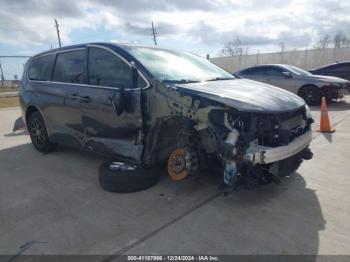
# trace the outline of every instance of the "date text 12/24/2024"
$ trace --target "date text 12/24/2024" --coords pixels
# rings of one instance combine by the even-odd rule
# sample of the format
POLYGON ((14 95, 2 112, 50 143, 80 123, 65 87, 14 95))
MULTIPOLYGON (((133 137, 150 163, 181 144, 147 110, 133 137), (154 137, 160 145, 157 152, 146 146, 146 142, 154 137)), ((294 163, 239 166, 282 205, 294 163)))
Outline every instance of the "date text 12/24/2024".
POLYGON ((190 255, 185 256, 177 255, 168 255, 164 256, 160 255, 137 255, 133 256, 128 256, 127 259, 129 261, 219 261, 219 259, 217 256, 205 255, 198 255, 194 256, 190 255))

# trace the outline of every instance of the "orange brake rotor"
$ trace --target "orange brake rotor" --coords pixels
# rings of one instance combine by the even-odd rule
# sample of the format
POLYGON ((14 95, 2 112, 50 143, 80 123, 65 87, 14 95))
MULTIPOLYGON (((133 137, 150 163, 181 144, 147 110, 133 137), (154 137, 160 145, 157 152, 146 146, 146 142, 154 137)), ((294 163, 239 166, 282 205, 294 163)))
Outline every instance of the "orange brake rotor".
POLYGON ((179 181, 185 179, 189 174, 188 170, 186 168, 186 160, 185 158, 186 154, 186 150, 182 148, 176 148, 171 154, 168 159, 167 165, 168 173, 169 177, 173 180, 175 181, 179 181))

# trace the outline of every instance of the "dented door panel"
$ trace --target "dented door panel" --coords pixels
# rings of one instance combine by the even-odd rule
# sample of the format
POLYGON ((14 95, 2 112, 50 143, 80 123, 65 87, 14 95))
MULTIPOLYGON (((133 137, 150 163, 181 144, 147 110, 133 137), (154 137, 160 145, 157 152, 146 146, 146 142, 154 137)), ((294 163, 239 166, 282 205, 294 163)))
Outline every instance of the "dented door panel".
POLYGON ((139 162, 142 151, 142 144, 139 138, 142 131, 142 119, 140 97, 140 89, 134 90, 124 91, 125 109, 119 116, 112 103, 112 99, 116 92, 120 92, 120 90, 111 88, 91 87, 82 87, 80 91, 80 96, 89 96, 91 101, 87 102, 81 101, 80 106, 82 113, 83 139, 81 140, 84 148, 102 153, 114 155, 123 158, 127 159, 133 162, 139 162))

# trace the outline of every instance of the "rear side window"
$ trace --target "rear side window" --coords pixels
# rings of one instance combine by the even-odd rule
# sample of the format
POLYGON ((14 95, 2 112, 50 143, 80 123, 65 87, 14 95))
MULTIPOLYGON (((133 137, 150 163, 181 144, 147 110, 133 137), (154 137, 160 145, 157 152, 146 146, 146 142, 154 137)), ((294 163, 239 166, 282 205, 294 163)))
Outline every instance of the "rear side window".
POLYGON ((85 50, 79 50, 75 51, 70 51, 58 54, 54 70, 54 76, 53 80, 57 82, 72 83, 84 83, 84 74, 85 54, 85 50))
POLYGON ((100 48, 96 48, 92 47, 89 48, 88 71, 88 84, 92 85, 125 88, 132 88, 132 68, 123 60, 107 50, 100 48))
POLYGON ((242 71, 241 74, 246 75, 261 75, 265 74, 266 68, 264 67, 253 67, 242 71))
POLYGON ((47 55, 39 57, 32 58, 31 63, 30 61, 28 72, 28 76, 30 80, 49 81, 51 80, 51 77, 52 71, 55 55, 51 54, 53 55, 47 55))
POLYGON ((266 75, 271 76, 282 76, 283 70, 279 68, 275 67, 269 67, 265 69, 265 71, 266 75))

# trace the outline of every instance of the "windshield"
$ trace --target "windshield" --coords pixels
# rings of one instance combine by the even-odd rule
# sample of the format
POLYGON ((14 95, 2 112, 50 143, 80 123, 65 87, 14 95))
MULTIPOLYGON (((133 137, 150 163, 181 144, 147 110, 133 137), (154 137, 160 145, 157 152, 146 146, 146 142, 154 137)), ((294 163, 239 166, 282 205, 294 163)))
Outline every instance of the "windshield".
POLYGON ((313 75, 309 72, 294 66, 288 65, 287 68, 293 73, 297 75, 304 76, 306 76, 313 75))
POLYGON ((203 58, 188 52, 171 50, 142 47, 131 47, 129 46, 124 48, 127 50, 147 68, 158 80, 166 82, 186 82, 209 81, 229 79, 234 79, 234 76, 203 58))

